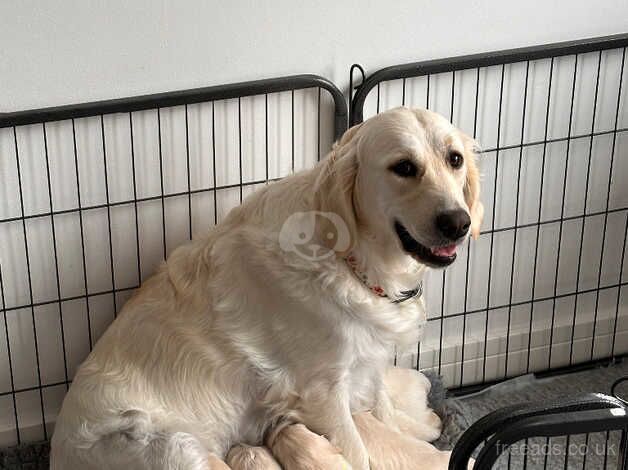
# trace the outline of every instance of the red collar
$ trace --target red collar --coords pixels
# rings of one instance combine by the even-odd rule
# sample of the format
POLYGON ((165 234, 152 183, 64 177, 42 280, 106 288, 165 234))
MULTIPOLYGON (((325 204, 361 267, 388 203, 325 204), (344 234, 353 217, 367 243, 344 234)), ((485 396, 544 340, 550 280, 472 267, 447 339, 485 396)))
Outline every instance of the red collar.
POLYGON ((400 296, 394 298, 389 296, 380 285, 370 281, 367 273, 359 269, 358 263, 356 258, 351 252, 345 259, 346 262, 356 276, 371 292, 380 297, 391 298, 392 303, 399 303, 417 297, 417 298, 421 297, 423 289, 422 282, 421 280, 415 289, 400 292, 400 296))

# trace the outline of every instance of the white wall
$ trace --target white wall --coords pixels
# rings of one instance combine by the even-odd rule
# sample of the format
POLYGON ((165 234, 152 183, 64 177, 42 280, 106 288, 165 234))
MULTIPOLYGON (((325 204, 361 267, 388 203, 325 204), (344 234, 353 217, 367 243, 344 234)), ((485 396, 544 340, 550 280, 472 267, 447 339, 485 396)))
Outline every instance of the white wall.
POLYGON ((502 0, 398 1, 321 0, 309 2, 294 0, 250 1, 241 0, 223 1, 108 0, 20 1, 3 0, 0 5, 0 112, 156 92, 304 72, 323 74, 345 88, 350 64, 359 61, 369 70, 395 63, 617 33, 628 31, 628 5, 625 0, 573 0, 568 2, 552 0, 506 1, 502 0))

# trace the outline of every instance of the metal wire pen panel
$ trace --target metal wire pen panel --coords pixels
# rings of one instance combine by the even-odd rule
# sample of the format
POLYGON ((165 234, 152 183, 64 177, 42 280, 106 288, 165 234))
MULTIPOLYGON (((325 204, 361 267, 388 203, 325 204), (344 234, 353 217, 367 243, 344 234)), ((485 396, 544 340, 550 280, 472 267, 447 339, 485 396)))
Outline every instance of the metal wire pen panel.
POLYGON ((528 469, 532 470, 539 469, 611 469, 624 470, 621 452, 624 451, 623 441, 625 433, 619 430, 605 431, 547 437, 534 437, 520 440, 508 446, 498 447, 502 453, 491 466, 485 468, 506 469, 528 469))
POLYGON ((474 469, 487 470, 494 468, 525 469, 624 469, 628 468, 628 419, 626 403, 614 397, 598 394, 588 394, 567 398, 558 403, 516 405, 490 413, 472 425, 459 440, 453 451, 449 466, 451 470, 466 470, 470 456, 475 458, 474 469))
POLYGON ((426 291, 429 325, 423 342, 409 361, 421 368, 436 368, 453 388, 489 382, 533 371, 551 370, 628 353, 628 314, 625 287, 628 273, 625 265, 628 201, 625 181, 628 176, 628 67, 626 63, 627 34, 610 37, 389 67, 369 75, 358 88, 352 102, 352 123, 399 105, 430 108, 452 119, 453 123, 477 139, 484 149, 480 158, 485 214, 481 235, 447 272, 432 272, 426 291))
POLYGON ((214 225, 255 188, 316 163, 346 127, 347 113, 344 97, 332 83, 318 76, 304 75, 133 98, 0 115, 0 299, 2 330, 0 342, 0 390, 0 446, 51 437, 51 426, 75 371, 131 293, 180 244, 214 225))

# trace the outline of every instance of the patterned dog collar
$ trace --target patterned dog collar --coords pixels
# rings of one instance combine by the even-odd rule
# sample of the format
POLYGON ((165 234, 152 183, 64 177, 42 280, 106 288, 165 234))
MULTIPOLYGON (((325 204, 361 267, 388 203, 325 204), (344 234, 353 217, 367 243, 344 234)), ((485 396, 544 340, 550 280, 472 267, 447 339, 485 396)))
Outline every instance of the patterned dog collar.
POLYGON ((370 281, 366 272, 361 271, 358 267, 357 259, 351 254, 344 259, 348 265, 356 276, 371 292, 380 297, 390 298, 392 303, 400 303, 413 298, 420 298, 423 292, 423 286, 421 281, 414 289, 401 291, 399 297, 393 298, 386 294, 382 287, 370 281))

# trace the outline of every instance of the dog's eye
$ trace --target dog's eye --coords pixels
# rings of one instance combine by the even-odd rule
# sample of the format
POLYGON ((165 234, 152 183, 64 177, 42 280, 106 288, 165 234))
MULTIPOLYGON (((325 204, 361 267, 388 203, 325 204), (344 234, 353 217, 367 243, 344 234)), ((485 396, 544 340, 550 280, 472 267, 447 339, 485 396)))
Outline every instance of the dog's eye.
POLYGON ((409 160, 401 160, 390 167, 390 170, 396 174, 402 177, 412 177, 416 176, 417 172, 417 168, 415 164, 409 160))
POLYGON ((448 158, 450 164, 452 168, 457 169, 461 167, 464 161, 463 156, 458 152, 454 151, 449 153, 448 158))

